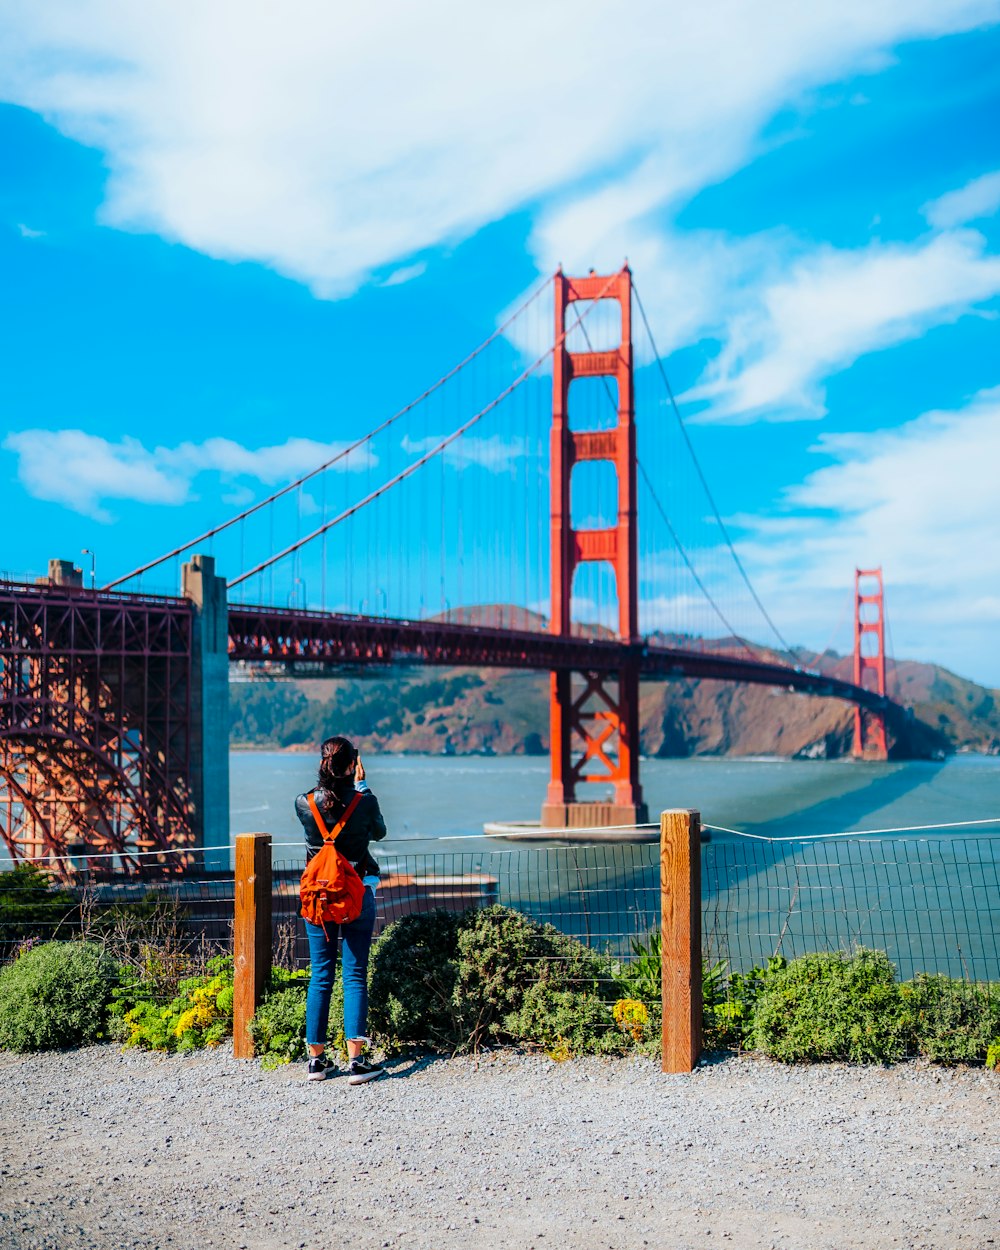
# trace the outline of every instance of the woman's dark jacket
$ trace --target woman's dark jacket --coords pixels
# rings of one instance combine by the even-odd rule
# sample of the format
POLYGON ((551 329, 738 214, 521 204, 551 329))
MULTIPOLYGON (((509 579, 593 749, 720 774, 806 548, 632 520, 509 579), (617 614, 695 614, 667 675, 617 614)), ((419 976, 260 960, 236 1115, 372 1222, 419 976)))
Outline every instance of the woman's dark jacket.
MULTIPOLYGON (((360 801, 335 842, 336 849, 353 865, 361 876, 371 875, 378 876, 380 872, 378 865, 369 852, 369 842, 382 840, 386 835, 386 827, 376 797, 362 782, 356 791, 353 785, 337 793, 318 788, 312 791, 328 831, 332 831, 357 792, 361 795, 360 801)), ((307 862, 322 848, 323 840, 310 808, 307 794, 302 794, 295 799, 295 811, 304 828, 307 848, 307 862)))

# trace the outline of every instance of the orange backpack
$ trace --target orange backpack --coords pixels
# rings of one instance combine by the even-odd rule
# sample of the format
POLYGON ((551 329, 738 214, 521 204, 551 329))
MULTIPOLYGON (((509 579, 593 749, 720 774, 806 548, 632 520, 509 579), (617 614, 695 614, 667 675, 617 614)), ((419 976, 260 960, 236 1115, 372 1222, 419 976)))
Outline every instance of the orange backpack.
POLYGON ((360 917, 364 899, 364 885, 354 866, 335 848, 335 841, 360 802, 361 794, 357 793, 347 807, 334 829, 328 831, 313 794, 308 794, 308 801, 318 828, 324 840, 324 845, 308 863, 300 881, 301 914, 304 919, 323 928, 325 933, 327 923, 339 925, 350 923, 360 917))

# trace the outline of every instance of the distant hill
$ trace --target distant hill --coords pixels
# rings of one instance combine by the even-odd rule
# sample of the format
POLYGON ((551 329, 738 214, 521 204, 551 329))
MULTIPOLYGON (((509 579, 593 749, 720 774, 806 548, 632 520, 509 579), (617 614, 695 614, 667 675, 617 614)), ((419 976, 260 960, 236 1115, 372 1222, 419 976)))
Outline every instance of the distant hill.
MULTIPOLYGON (((505 670, 399 669, 383 675, 248 681, 231 683, 231 741, 234 746, 312 749, 321 738, 339 732, 348 734, 367 750, 443 754, 542 754, 548 751, 548 675, 505 670)), ((640 701, 642 753, 660 757, 767 754, 833 759, 850 751, 854 709, 844 703, 767 687, 681 679, 643 683, 640 701)), ((963 750, 1000 754, 1000 692, 981 687, 934 665, 905 661, 890 666, 890 695, 913 711, 912 748, 916 754, 963 750)), ((475 624, 501 623, 508 628, 538 628, 539 617, 499 605, 475 613, 475 624)), ((795 655, 800 664, 850 681, 852 658, 800 650, 795 655)), ((663 645, 716 649, 720 643, 662 635, 655 640, 663 645)), ((451 618, 469 622, 473 614, 454 613, 451 618)))

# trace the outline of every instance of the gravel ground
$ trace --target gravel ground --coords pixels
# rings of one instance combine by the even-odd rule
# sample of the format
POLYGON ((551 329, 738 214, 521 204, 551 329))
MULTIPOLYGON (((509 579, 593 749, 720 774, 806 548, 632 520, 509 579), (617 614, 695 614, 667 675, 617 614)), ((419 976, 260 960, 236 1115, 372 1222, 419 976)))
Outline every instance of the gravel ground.
POLYGON ((224 1051, 165 1058, 103 1045, 74 1053, 0 1057, 0 1249, 304 1250, 347 1248, 629 1250, 633 1247, 847 1250, 889 1247, 908 1250, 1000 1250, 1000 1134, 996 1128, 1000 1079, 988 1072, 903 1065, 886 1070, 835 1065, 792 1068, 737 1057, 704 1065, 690 1076, 665 1077, 651 1061, 550 1060, 504 1052, 475 1059, 398 1060, 380 1082, 352 1089, 343 1078, 306 1084, 301 1064, 269 1073, 224 1051))

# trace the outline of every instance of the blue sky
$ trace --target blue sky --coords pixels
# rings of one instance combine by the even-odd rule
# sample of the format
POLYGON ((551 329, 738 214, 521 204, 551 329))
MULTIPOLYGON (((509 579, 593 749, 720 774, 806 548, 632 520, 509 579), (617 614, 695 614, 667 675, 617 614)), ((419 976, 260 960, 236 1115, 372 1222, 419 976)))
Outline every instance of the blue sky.
MULTIPOLYGON (((1000 461, 1000 4, 966 0, 795 4, 630 5, 610 38, 606 6, 511 4, 494 13, 443 3, 374 6, 336 18, 327 6, 209 5, 42 2, 8 4, 0 18, 0 290, 0 460, 9 512, 0 568, 22 574, 93 547, 104 582, 262 497, 408 401, 487 335, 555 265, 611 271, 627 255, 720 512, 771 615, 790 642, 849 647, 844 608, 856 564, 885 566, 893 649, 1000 687, 1000 561, 996 466, 1000 461)), ((395 509, 381 503, 335 548, 288 562, 260 592, 334 606, 412 612, 479 598, 520 599, 544 610, 544 376, 477 428, 477 453, 436 463, 395 509)), ((774 639, 741 587, 696 485, 642 335, 637 331, 640 452, 690 557, 733 625, 766 643, 774 639)), ((400 426, 277 523, 282 541, 396 472, 529 361, 548 320, 534 309, 487 355, 475 380, 443 392, 407 427, 400 426)), ((649 500, 640 495, 646 624, 719 633, 649 500)), ((590 571, 577 587, 580 615, 608 615, 607 580, 590 571)), ((607 486, 592 486, 584 511, 607 511, 607 486)), ((248 553, 217 549, 227 575, 248 553)), ((171 588, 177 569, 168 565, 146 584, 171 588)))

